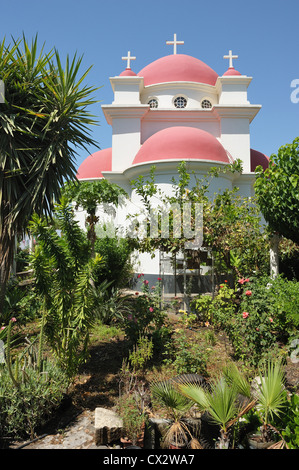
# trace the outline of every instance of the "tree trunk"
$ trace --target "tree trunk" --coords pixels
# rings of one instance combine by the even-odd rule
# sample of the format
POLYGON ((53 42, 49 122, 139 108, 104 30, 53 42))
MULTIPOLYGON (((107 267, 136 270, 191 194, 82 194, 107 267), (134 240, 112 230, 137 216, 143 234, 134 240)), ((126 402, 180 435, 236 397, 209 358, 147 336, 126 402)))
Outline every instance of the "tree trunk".
POLYGON ((275 279, 279 274, 279 252, 278 247, 279 249, 280 236, 276 233, 274 234, 273 234, 271 239, 270 242, 270 274, 271 278, 275 279))
POLYGON ((3 312, 5 295, 6 291, 7 283, 9 278, 13 260, 14 256, 15 244, 15 235, 8 233, 5 227, 3 227, 2 232, 0 236, 0 322, 3 312))

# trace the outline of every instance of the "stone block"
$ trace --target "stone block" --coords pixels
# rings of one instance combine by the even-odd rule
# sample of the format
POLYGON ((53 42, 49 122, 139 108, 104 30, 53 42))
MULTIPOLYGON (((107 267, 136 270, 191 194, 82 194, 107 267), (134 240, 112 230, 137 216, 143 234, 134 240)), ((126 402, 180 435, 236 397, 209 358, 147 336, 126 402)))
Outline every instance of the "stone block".
POLYGON ((123 422, 121 418, 113 410, 102 408, 95 408, 95 441, 96 445, 106 445, 114 441, 120 439, 123 426, 123 422))

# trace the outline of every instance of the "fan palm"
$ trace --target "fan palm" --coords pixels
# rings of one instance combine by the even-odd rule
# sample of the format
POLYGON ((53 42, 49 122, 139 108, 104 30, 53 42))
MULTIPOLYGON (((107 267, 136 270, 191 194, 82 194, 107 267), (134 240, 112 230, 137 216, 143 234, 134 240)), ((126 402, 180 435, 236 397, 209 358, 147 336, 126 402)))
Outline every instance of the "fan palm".
POLYGON ((193 439, 193 437, 187 425, 184 420, 184 417, 193 404, 191 400, 183 395, 176 389, 171 380, 165 380, 158 382, 153 382, 151 385, 151 392, 153 397, 157 399, 160 404, 164 407, 167 413, 170 423, 163 438, 164 444, 166 447, 173 443, 177 446, 181 445, 186 446, 189 441, 193 439))
POLYGON ((60 188, 65 180, 76 178, 75 157, 77 148, 83 148, 87 150, 87 146, 95 143, 90 136, 89 125, 97 123, 88 112, 88 107, 95 102, 90 96, 97 89, 82 85, 89 71, 79 75, 82 59, 75 56, 71 61, 67 56, 65 67, 63 69, 58 51, 54 50, 46 54, 43 47, 38 54, 37 37, 29 45, 25 37, 7 46, 4 39, 0 45, 0 76, 5 85, 5 102, 0 105, 0 288, 0 313, 1 313, 5 289, 14 255, 15 239, 18 233, 23 232, 33 213, 50 215, 55 200, 59 199, 60 188))
MULTIPOLYGON (((195 403, 196 403, 200 411, 207 412, 212 422, 220 426, 219 448, 228 448, 229 442, 229 431, 231 427, 241 415, 243 410, 238 406, 237 401, 239 391, 238 387, 233 384, 233 382, 229 383, 222 377, 210 383, 209 389, 196 384, 181 381, 177 386, 179 391, 184 395, 195 403)), ((249 408, 246 405, 246 410, 249 408)))
POLYGON ((279 416, 281 414, 286 403, 286 396, 284 384, 284 371, 280 361, 272 362, 270 361, 260 369, 260 385, 258 386, 257 397, 257 412, 261 415, 263 423, 261 430, 262 432, 262 437, 264 441, 268 441, 270 439, 271 429, 271 422, 275 416, 279 416))

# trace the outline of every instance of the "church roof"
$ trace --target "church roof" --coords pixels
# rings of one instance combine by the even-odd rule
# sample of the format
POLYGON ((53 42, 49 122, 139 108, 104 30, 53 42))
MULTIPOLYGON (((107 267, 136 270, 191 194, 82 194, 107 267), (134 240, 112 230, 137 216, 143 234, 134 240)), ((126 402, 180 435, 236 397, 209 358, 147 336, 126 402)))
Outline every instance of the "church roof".
POLYGON ((82 163, 79 167, 77 174, 77 179, 88 179, 99 178, 103 177, 102 171, 112 171, 112 148, 108 148, 106 149, 100 150, 88 156, 82 163))
POLYGON ((182 54, 172 54, 156 60, 142 69, 137 75, 144 78, 144 85, 146 86, 160 83, 177 82, 194 82, 207 84, 215 86, 218 74, 209 66, 200 60, 191 56, 182 54))
POLYGON ((197 128, 181 126, 177 126, 164 129, 154 134, 145 141, 135 157, 133 164, 146 163, 152 161, 157 161, 174 159, 181 160, 199 160, 212 161, 224 163, 230 163, 227 153, 219 141, 214 136, 207 132, 197 128))
MULTIPOLYGON (((133 164, 146 163, 150 161, 164 161, 170 159, 189 160, 211 160, 226 163, 230 162, 225 150, 219 142, 210 134, 200 129, 181 127, 172 127, 158 132, 145 141, 135 158, 133 164)), ((112 171, 112 148, 107 148, 96 152, 90 155, 83 161, 78 170, 77 179, 84 179, 103 178, 102 171, 112 171)), ((261 152, 252 149, 250 150, 251 160, 251 171, 254 172, 256 167, 260 165, 265 169, 269 166, 269 158, 261 152)))

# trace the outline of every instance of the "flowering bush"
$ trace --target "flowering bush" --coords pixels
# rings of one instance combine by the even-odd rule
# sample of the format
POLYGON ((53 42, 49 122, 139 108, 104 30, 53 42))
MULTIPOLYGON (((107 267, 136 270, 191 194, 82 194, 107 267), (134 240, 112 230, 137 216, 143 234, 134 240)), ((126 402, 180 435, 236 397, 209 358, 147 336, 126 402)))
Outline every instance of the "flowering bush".
MULTIPOLYGON (((138 293, 136 292, 132 311, 130 314, 123 318, 124 327, 126 336, 135 344, 140 336, 142 337, 152 335, 163 326, 166 316, 161 304, 161 279, 159 278, 156 285, 151 288, 150 289, 148 280, 144 280, 142 284, 142 292, 138 293)), ((140 273, 139 278, 144 275, 140 273)))
POLYGON ((256 365, 266 356, 276 353, 279 342, 285 343, 296 331, 296 324, 298 327, 298 310, 296 306, 299 292, 299 283, 288 281, 280 277, 274 280, 265 275, 261 277, 253 277, 249 279, 240 279, 238 283, 240 287, 240 304, 234 317, 234 321, 230 325, 230 329, 227 330, 234 347, 236 353, 240 358, 245 359, 252 364, 256 365))

